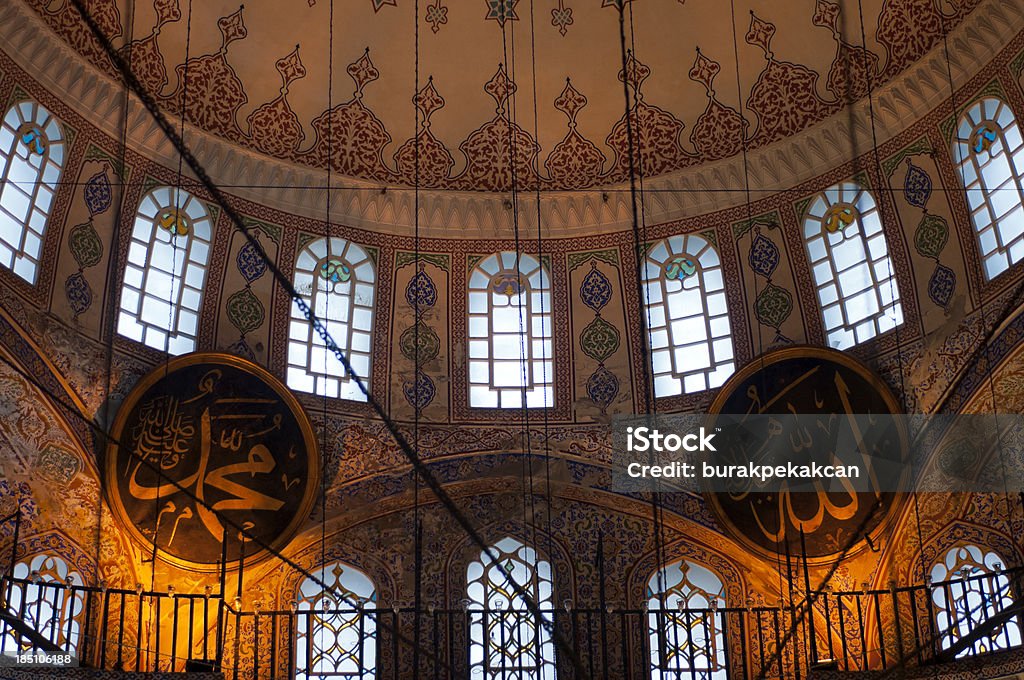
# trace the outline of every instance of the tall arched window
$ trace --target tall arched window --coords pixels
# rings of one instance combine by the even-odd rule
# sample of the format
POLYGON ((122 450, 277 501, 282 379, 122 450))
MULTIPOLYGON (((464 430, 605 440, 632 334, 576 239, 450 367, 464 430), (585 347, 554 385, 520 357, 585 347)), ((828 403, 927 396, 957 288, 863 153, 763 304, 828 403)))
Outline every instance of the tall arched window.
POLYGON ((677 235, 658 242, 649 247, 645 256, 644 280, 652 357, 654 391, 657 398, 697 392, 721 386, 735 370, 735 365, 723 274, 720 259, 714 247, 703 237, 695 235, 677 235))
POLYGON ((59 124, 49 111, 31 100, 15 104, 7 110, 0 128, 0 263, 31 284, 35 284, 43 243, 43 236, 65 159, 64 138, 59 124))
MULTIPOLYGON (((294 285, 326 328, 335 344, 347 357, 355 373, 367 384, 370 378, 371 350, 376 273, 374 263, 365 249, 342 238, 332 237, 313 241, 301 249, 296 261, 294 285)), ((345 367, 327 346, 297 304, 293 302, 289 333, 287 383, 289 387, 304 392, 364 402, 366 397, 351 378, 347 377, 345 367)))
POLYGON ((320 678, 343 678, 351 680, 374 680, 377 667, 377 642, 376 617, 365 610, 376 608, 377 594, 372 581, 361 571, 340 562, 334 562, 315 572, 314 576, 331 588, 326 590, 312 579, 306 579, 299 588, 297 595, 296 651, 295 655, 296 679, 301 680, 320 678))
MULTIPOLYGON (((26 580, 30 583, 12 585, 7 596, 7 611, 22 620, 33 629, 65 650, 76 652, 80 640, 85 601, 83 591, 71 591, 71 586, 85 586, 81 574, 70 566, 67 561, 58 556, 40 554, 16 563, 13 578, 26 580)), ((0 646, 6 654, 19 650, 20 636, 9 630, 3 637, 0 646)), ((26 645, 23 649, 30 649, 32 645, 26 645)))
POLYGON ((842 350, 866 341, 901 324, 903 316, 897 284, 876 202, 870 192, 856 183, 847 181, 833 186, 811 199, 803 224, 805 240, 821 307, 828 346, 842 350))
MULTIPOLYGON (((932 596, 941 649, 949 649, 962 638, 974 633, 982 623, 1008 608, 1015 606, 1015 598, 1005 571, 1006 565, 1003 559, 997 554, 974 545, 965 545, 949 550, 942 561, 934 565, 931 570, 932 596)), ((996 627, 989 633, 980 637, 957 654, 958 658, 1019 646, 1022 642, 1020 616, 1015 616, 1002 625, 996 627)))
POLYGON ((720 578, 707 568, 685 560, 680 560, 652 575, 647 588, 648 612, 648 628, 651 676, 653 680, 677 680, 683 678, 697 677, 706 680, 724 680, 727 676, 727 665, 723 615, 719 610, 725 606, 724 586, 720 578))
POLYGON ((190 193, 179 188, 161 186, 150 191, 142 198, 135 218, 124 275, 117 328, 119 334, 173 355, 185 354, 195 349, 201 303, 212 239, 212 223, 205 205, 190 193))
POLYGON ((468 331, 469 403, 472 407, 495 408, 522 408, 525 393, 525 407, 549 407, 553 405, 553 378, 550 282, 548 272, 538 259, 530 255, 513 252, 502 252, 485 257, 470 272, 468 284, 468 331))
POLYGON ((535 550, 510 537, 506 537, 490 548, 498 559, 492 563, 486 552, 469 564, 467 572, 467 596, 469 601, 470 677, 485 680, 555 680, 554 647, 549 628, 553 623, 552 603, 553 591, 550 563, 538 557, 535 550), (543 619, 539 621, 512 585, 513 580, 529 595, 541 610, 543 619))
POLYGON ((987 97, 973 104, 960 118, 952 150, 954 159, 958 165, 978 239, 986 277, 992 279, 1024 258, 1024 141, 1013 112, 1005 102, 993 97, 987 97))

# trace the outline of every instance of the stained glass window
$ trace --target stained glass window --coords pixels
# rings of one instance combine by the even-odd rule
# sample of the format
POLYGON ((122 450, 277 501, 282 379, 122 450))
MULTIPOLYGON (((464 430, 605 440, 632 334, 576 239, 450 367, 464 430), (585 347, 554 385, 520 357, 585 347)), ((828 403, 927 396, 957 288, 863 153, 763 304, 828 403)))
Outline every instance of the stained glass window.
MULTIPOLYGON (((332 237, 315 240, 301 248, 296 261, 294 285, 326 328, 335 344, 346 356, 356 374, 367 384, 370 377, 373 318, 376 276, 375 265, 366 249, 342 238, 332 237)), ((327 346, 297 304, 293 302, 289 330, 287 382, 289 387, 304 392, 364 402, 365 396, 354 380, 347 376, 344 365, 327 346)))
MULTIPOLYGON (((1015 601, 1005 569, 1005 563, 999 555, 973 545, 966 545, 949 550, 942 561, 934 565, 931 571, 932 597, 941 649, 949 649, 961 639, 975 632, 986 620, 1015 605, 1015 601)), ((1015 616, 983 635, 957 654, 958 658, 1019 646, 1022 642, 1020 617, 1015 616)))
POLYGON ((645 289, 655 397, 664 397, 697 392, 721 386, 735 370, 735 364, 722 267, 717 251, 705 238, 695 235, 678 235, 658 242, 649 247, 645 257, 643 279, 645 289))
POLYGON ((484 257, 470 272, 468 284, 468 336, 469 402, 472 407, 495 408, 518 408, 527 407, 548 407, 553 405, 553 374, 550 282, 548 272, 538 259, 531 255, 503 252, 484 257))
POLYGON ((117 330, 121 335, 172 355, 180 355, 194 350, 199 326, 199 317, 212 239, 212 226, 209 214, 203 202, 185 190, 162 185, 147 193, 141 201, 134 222, 123 281, 117 330))
POLYGON ((297 593, 296 655, 296 679, 303 680, 318 678, 343 678, 347 680, 374 680, 377 667, 377 635, 375 614, 366 610, 376 609, 377 595, 373 582, 361 571, 340 562, 334 562, 315 572, 314 576, 328 586, 328 591, 312 579, 305 579, 297 593))
POLYGON ((552 680, 556 677, 554 648, 549 629, 553 622, 551 568, 548 562, 539 558, 535 550, 507 536, 493 546, 492 550, 498 559, 493 563, 485 552, 469 565, 467 572, 467 594, 469 602, 470 662, 470 677, 485 680, 552 680), (513 580, 531 597, 541 611, 543 621, 537 618, 511 584, 513 580))
POLYGON ((720 578, 707 568, 686 560, 681 560, 666 567, 651 577, 647 589, 651 680, 677 680, 696 678, 702 680, 724 680, 727 676, 723 616, 719 610, 725 606, 724 586, 720 578))
POLYGON ((0 128, 0 263, 28 282, 35 283, 43 246, 43 237, 65 158, 65 144, 61 127, 49 111, 31 100, 15 104, 7 110, 0 128))
POLYGON ((952 150, 963 183, 977 236, 986 278, 992 279, 1024 258, 1024 140, 1013 112, 1005 102, 993 97, 987 97, 976 102, 961 116, 952 150))
POLYGON ((805 241, 822 312, 828 346, 841 350, 852 347, 902 324, 903 315, 897 283, 876 203, 870 192, 855 182, 845 181, 831 187, 811 199, 803 224, 805 241))
MULTIPOLYGON (((27 579, 29 583, 12 585, 7 596, 7 611, 22 620, 33 629, 65 650, 74 653, 79 643, 84 615, 84 596, 81 590, 73 593, 71 586, 84 586, 82 575, 74 569, 62 557, 40 554, 16 563, 13 575, 15 579, 27 579)), ((18 651, 21 638, 4 624, 0 646, 5 653, 18 651)), ((31 644, 23 644, 22 649, 31 649, 31 644)))

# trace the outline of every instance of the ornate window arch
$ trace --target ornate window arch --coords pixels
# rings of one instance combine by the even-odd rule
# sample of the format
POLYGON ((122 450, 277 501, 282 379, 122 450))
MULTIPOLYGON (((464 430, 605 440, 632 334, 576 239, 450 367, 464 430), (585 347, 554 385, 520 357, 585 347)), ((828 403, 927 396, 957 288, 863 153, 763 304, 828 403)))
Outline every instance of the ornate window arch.
MULTIPOLYGON (((323 322, 337 347, 344 352, 357 375, 366 383, 370 378, 376 271, 373 260, 364 248, 343 238, 331 237, 316 240, 302 247, 296 260, 294 285, 318 318, 323 322)), ((366 397, 351 378, 346 375, 345 367, 328 348, 297 304, 293 302, 289 328, 287 386, 299 391, 364 402, 366 397)))
POLYGON ((300 584, 296 596, 296 632, 295 677, 299 680, 338 677, 354 680, 372 680, 376 677, 378 644, 375 616, 364 611, 376 608, 377 594, 374 584, 366 574, 342 562, 334 562, 313 573, 315 577, 330 587, 327 591, 309 577, 300 584))
MULTIPOLYGON (((963 545, 951 548, 941 561, 933 565, 930 574, 932 585, 932 597, 941 648, 948 649, 961 639, 972 633, 981 623, 1014 605, 1015 598, 1005 571, 1005 561, 996 553, 974 545, 963 545)), ((1004 624, 995 628, 991 634, 979 638, 969 647, 956 654, 960 658, 1022 645, 1021 618, 1015 615, 1004 624)))
POLYGON ((206 207, 202 201, 183 189, 160 185, 143 196, 135 217, 124 275, 117 329, 119 334, 172 355, 185 354, 195 349, 199 325, 199 317, 211 246, 213 225, 206 207))
POLYGON ((656 572, 649 580, 646 593, 648 608, 648 629, 651 676, 653 680, 675 680, 679 678, 696 677, 706 680, 725 680, 727 676, 727 654, 723 615, 719 610, 725 607, 725 587, 718 575, 707 568, 687 560, 679 560, 656 572))
POLYGON ((954 161, 958 166, 960 178, 966 192, 968 205, 977 236, 986 279, 991 280, 1014 264, 1024 259, 1024 140, 1013 112, 1006 102, 994 97, 987 97, 974 103, 960 117, 952 149, 954 161))
MULTIPOLYGON (((15 566, 13 574, 15 579, 24 579, 30 582, 13 584, 7 595, 7 611, 20 618, 33 629, 62 648, 74 653, 79 645, 84 617, 85 597, 84 592, 71 590, 71 586, 84 586, 83 576, 60 556, 42 553, 20 560, 15 566)), ((12 630, 3 636, 0 646, 7 653, 18 651, 20 638, 12 630)), ((26 645, 24 649, 30 649, 32 645, 26 645)))
POLYGON ((857 345, 902 324, 903 316, 898 287, 876 201, 867 189, 852 181, 844 181, 827 189, 811 199, 803 222, 804 236, 822 313, 828 345, 841 350, 857 345))
POLYGON ((735 370, 735 364, 723 273, 720 259, 713 245, 699 235, 676 235, 649 246, 645 255, 643 279, 645 291, 655 397, 665 397, 698 392, 721 386, 735 370))
POLYGON ((553 388, 551 285, 546 267, 533 255, 505 251, 488 256, 474 266, 468 279, 468 345, 469 403, 470 407, 493 408, 551 407, 554 401, 553 388))
POLYGON ((31 284, 35 284, 43 246, 43 237, 65 159, 65 143, 61 126, 49 111, 34 101, 24 101, 15 104, 6 111, 0 129, 0 263, 31 284))
POLYGON ((550 562, 540 558, 534 549, 511 537, 505 537, 490 548, 498 558, 494 563, 485 552, 469 564, 467 571, 467 594, 469 614, 470 676, 484 680, 502 680, 513 677, 519 680, 554 680, 556 676, 554 645, 548 627, 553 624, 553 585, 550 562), (544 622, 538 621, 512 586, 510 577, 527 592, 542 612, 544 622))

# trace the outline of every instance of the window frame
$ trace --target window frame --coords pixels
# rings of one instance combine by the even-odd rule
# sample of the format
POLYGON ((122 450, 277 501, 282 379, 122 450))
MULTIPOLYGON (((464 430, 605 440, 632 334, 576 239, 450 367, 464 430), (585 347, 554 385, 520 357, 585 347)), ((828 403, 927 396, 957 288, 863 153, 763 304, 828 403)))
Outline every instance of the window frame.
POLYGON ((879 205, 870 189, 853 180, 844 180, 816 194, 809 200, 801 221, 802 237, 814 286, 827 346, 842 351, 875 339, 902 325, 906 320, 893 254, 890 248, 879 205), (843 260, 837 261, 837 251, 843 260), (852 289, 843 292, 844 285, 852 289))
POLYGON ((466 399, 470 408, 484 410, 518 409, 527 408, 551 408, 555 407, 553 337, 552 284, 549 267, 535 255, 501 250, 482 258, 469 270, 467 278, 466 313, 467 326, 466 399), (497 342, 504 339, 515 343, 511 350, 497 342), (509 293, 497 293, 494 286, 505 286, 509 293), (507 296, 507 302, 498 307, 495 300, 507 296), (508 310, 501 319, 497 310, 508 310))
POLYGON ((736 350, 732 335, 723 263, 713 243, 700 234, 677 234, 649 244, 643 255, 643 303, 655 398, 677 397, 719 388, 736 370, 736 350), (693 360, 695 348, 706 352, 708 364, 686 366, 693 360), (700 313, 687 315, 686 310, 699 303, 700 313), (694 328, 698 319, 703 321, 698 328, 694 328))
POLYGON ((1024 260, 1024 140, 1018 119, 1008 103, 998 96, 985 96, 971 103, 958 117, 951 147, 951 153, 973 229, 984 282, 991 282, 1024 260), (993 193, 1013 190, 1016 201, 1001 198, 997 207, 993 193), (1006 174, 997 175, 999 161, 1005 164, 1006 174), (1006 208, 997 218, 995 210, 1006 208), (1018 224, 1016 234, 1009 230, 1018 224), (988 186, 989 181, 997 184, 994 188, 988 186), (989 157, 984 160, 979 157, 984 153, 989 157))
MULTIPOLYGON (((328 330, 334 343, 343 353, 369 390, 373 365, 374 328, 377 294, 377 265, 369 248, 342 237, 323 237, 311 241, 300 248, 295 260, 292 284, 328 330), (345 315, 345 321, 331 318, 331 313, 339 311, 345 315), (342 307, 332 305, 331 300, 340 300, 342 307)), ((364 402, 366 397, 338 359, 332 354, 296 302, 291 300, 286 351, 286 383, 290 389, 314 395, 364 402)))
POLYGON ((36 284, 43 259, 46 232, 55 202, 68 151, 63 125, 52 112, 34 100, 27 99, 12 104, 5 112, 0 124, 0 265, 31 285, 36 284), (46 143, 42 153, 29 151, 28 143, 37 143, 40 135, 46 143), (20 204, 25 217, 14 215, 15 202, 20 204), (11 179, 14 172, 27 172, 23 178, 11 179), (30 132, 37 135, 31 142, 24 141, 30 132), (22 185, 30 185, 30 191, 23 190, 22 185), (38 158, 38 166, 33 165, 33 158, 38 158))
POLYGON ((214 225, 210 209, 202 199, 184 188, 158 184, 142 195, 135 213, 121 282, 122 287, 118 305, 117 333, 121 336, 175 356, 195 351, 198 343, 205 290, 213 247, 214 225), (170 266, 164 266, 166 255, 170 255, 170 266))

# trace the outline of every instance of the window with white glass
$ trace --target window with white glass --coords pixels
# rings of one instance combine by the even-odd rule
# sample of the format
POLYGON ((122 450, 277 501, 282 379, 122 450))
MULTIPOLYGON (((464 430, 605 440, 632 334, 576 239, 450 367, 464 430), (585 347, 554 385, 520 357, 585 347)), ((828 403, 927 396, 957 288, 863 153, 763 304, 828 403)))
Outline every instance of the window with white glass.
POLYGON ((548 407, 553 406, 553 380, 551 306, 551 291, 548 272, 535 256, 513 252, 501 252, 486 257, 473 267, 468 279, 468 345, 469 403, 471 407, 496 408, 548 407))
POLYGON ((296 595, 296 634, 295 677, 299 680, 330 678, 344 678, 348 680, 374 680, 377 668, 377 642, 376 617, 377 595, 374 585, 366 574, 344 563, 334 562, 314 572, 316 579, 308 578, 301 584, 296 595), (316 581, 326 584, 326 588, 316 581))
POLYGON ((497 559, 492 561, 486 552, 469 564, 467 572, 467 589, 470 647, 470 677, 485 680, 554 680, 556 676, 554 645, 551 635, 553 590, 550 563, 538 556, 536 550, 511 537, 507 537, 492 545, 491 551, 497 559), (529 607, 521 592, 527 593, 541 613, 539 618, 529 607))
MULTIPOLYGON (((85 585, 81 574, 62 557, 48 554, 40 554, 17 562, 13 574, 15 581, 11 583, 5 599, 7 612, 23 621, 31 628, 63 649, 74 653, 80 641, 84 612, 85 598, 84 591, 73 589, 85 585)), ((0 653, 9 654, 32 649, 32 644, 23 641, 22 637, 4 626, 6 632, 0 639, 0 653)))
POLYGON ((0 264, 31 284, 35 283, 42 253, 44 232, 50 215, 65 158, 65 142, 60 125, 50 112, 36 102, 24 101, 13 105, 5 113, 0 129, 0 264))
POLYGON ((119 334, 172 355, 185 354, 195 349, 202 298, 210 253, 213 227, 207 207, 201 200, 183 189, 161 186, 150 191, 142 198, 135 217, 124 275, 117 328, 119 334))
POLYGON ((677 235, 650 245, 645 255, 643 281, 650 342, 655 397, 665 397, 698 392, 721 386, 735 370, 735 363, 721 261, 714 247, 705 238, 695 235, 677 235))
POLYGON ((828 346, 842 350, 864 342, 901 324, 903 316, 898 287, 876 201, 868 190, 854 182, 846 181, 832 186, 816 196, 809 203, 803 224, 804 236, 823 319, 828 346))
MULTIPOLYGON (((1012 591, 1004 560, 996 553, 971 544, 950 549, 941 561, 933 565, 930 575, 932 584, 932 599, 939 642, 942 649, 949 649, 963 638, 974 635, 988 619, 1016 606, 1016 599, 1012 591)), ((1020 616, 1014 616, 978 637, 955 655, 959 658, 1016 647, 1022 644, 1020 616)))
POLYGON ((1013 112, 1007 104, 998 98, 987 97, 972 104, 960 118, 952 150, 966 194, 978 241, 986 278, 991 280, 1024 258, 1024 140, 1013 112))
POLYGON ((727 665, 723 615, 720 610, 725 607, 725 588, 720 578, 707 568, 686 560, 680 560, 655 573, 649 581, 646 594, 648 605, 648 630, 651 680, 680 680, 684 678, 700 678, 704 680, 725 680, 727 676, 727 665))
MULTIPOLYGON (((354 372, 364 383, 368 383, 370 376, 376 271, 374 263, 366 249, 343 238, 331 237, 316 240, 302 247, 297 257, 293 282, 296 289, 325 327, 335 345, 347 358, 354 372)), ((289 328, 287 383, 292 389, 314 394, 364 402, 367 398, 294 300, 289 328)))

